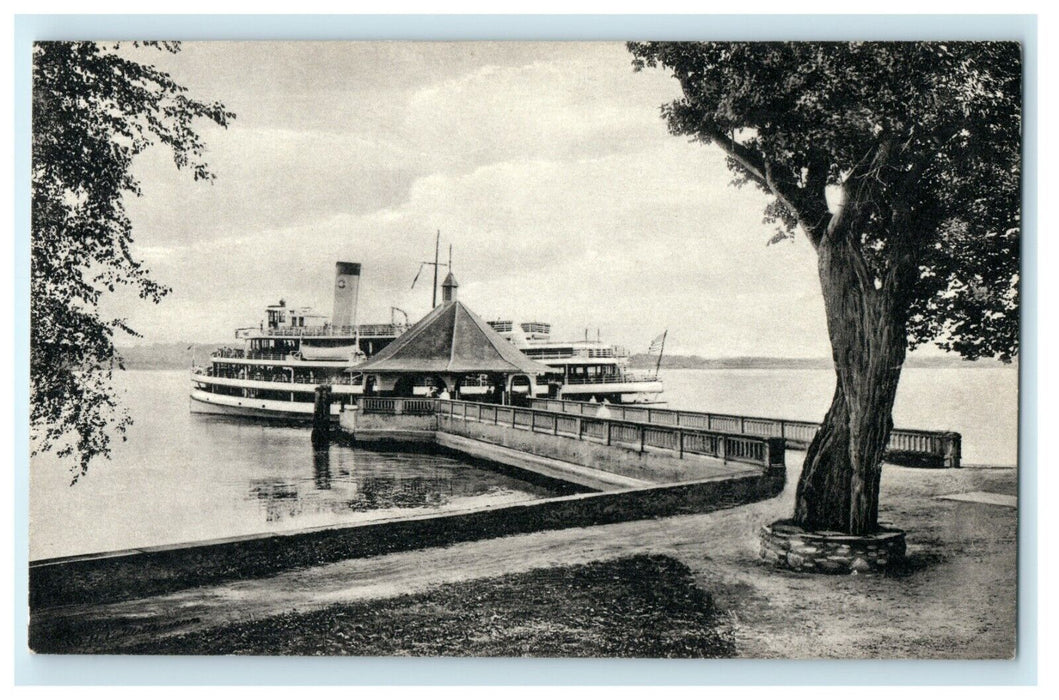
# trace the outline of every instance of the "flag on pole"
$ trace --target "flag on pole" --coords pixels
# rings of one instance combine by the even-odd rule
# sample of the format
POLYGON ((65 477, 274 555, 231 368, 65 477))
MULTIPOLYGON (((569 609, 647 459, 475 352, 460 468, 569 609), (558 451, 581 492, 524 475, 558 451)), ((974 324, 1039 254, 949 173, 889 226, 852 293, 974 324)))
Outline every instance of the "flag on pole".
POLYGON ((667 331, 655 338, 651 343, 647 354, 653 354, 662 350, 667 331))
POLYGON ((666 338, 668 331, 668 329, 652 341, 649 348, 648 355, 658 352, 658 357, 656 365, 655 378, 657 380, 666 338))

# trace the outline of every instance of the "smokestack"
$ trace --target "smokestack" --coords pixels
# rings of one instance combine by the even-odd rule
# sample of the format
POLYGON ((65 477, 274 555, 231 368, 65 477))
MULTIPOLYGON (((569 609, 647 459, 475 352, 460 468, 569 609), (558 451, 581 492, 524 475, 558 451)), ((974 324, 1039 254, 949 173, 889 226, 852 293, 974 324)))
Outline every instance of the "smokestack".
POLYGON ((332 324, 337 327, 356 325, 356 313, 361 267, 361 263, 341 262, 336 262, 332 324))

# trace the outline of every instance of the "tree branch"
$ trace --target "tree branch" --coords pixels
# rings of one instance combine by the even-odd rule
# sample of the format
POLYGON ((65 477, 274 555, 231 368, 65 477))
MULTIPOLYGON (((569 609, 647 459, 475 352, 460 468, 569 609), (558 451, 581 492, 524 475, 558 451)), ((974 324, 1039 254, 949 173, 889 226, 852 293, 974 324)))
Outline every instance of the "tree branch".
POLYGON ((705 125, 702 130, 709 138, 720 146, 728 155, 739 163, 750 176, 754 180, 763 187, 770 189, 765 172, 765 163, 763 158, 725 134, 718 127, 705 125))
MULTIPOLYGON (((704 123, 701 131, 721 147, 724 152, 741 166, 750 178, 775 196, 784 207, 788 209, 805 232, 813 246, 817 246, 821 237, 820 225, 824 219, 823 207, 814 207, 807 199, 803 190, 795 185, 778 181, 774 174, 772 163, 762 155, 739 143, 715 126, 704 123)), ((822 187, 819 194, 822 200, 824 195, 822 187)), ((814 182, 816 177, 809 181, 814 182)))

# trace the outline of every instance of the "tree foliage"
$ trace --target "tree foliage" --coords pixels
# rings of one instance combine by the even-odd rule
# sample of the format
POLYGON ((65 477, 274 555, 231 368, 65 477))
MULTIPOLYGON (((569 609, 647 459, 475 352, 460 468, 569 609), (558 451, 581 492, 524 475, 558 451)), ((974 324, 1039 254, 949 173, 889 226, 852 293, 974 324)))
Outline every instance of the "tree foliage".
POLYGON ((681 83, 684 97, 662 107, 671 132, 721 147, 738 185, 755 185, 770 196, 762 214, 779 228, 771 243, 802 231, 814 247, 836 377, 833 401, 808 450, 796 493, 794 519, 802 527, 865 534, 877 528, 881 462, 892 428, 892 409, 907 348, 929 341, 973 359, 989 355, 1008 361, 1018 353, 1021 99, 1021 58, 1018 44, 994 42, 840 43, 630 43, 636 69, 665 65, 681 83))
POLYGON ((737 183, 755 185, 773 197, 764 218, 780 225, 779 238, 792 236, 799 226, 815 245, 833 222, 825 190, 859 207, 857 253, 871 282, 879 284, 893 271, 895 258, 908 255, 915 264, 915 279, 901 291, 911 347, 930 341, 972 359, 990 355, 1009 361, 1018 351, 1018 283, 1020 216, 1021 56, 1019 44, 999 42, 838 43, 682 43, 650 42, 629 44, 636 69, 665 65, 681 83, 684 97, 662 108, 672 133, 719 145, 726 152, 737 183))
MULTIPOLYGON (((115 397, 111 382, 114 369, 123 367, 113 344, 115 333, 138 335, 123 319, 105 318, 97 307, 102 297, 122 286, 132 288, 141 298, 157 304, 170 290, 156 280, 132 251, 133 231, 124 206, 125 196, 142 196, 140 184, 130 171, 135 157, 156 143, 170 148, 176 168, 190 170, 196 180, 210 181, 213 177, 203 159, 205 145, 193 127, 196 120, 205 118, 224 127, 236 116, 219 103, 194 100, 168 74, 125 57, 119 47, 89 42, 46 42, 33 45, 32 205, 30 317, 31 325, 31 430, 35 454, 49 449, 74 460, 73 479, 85 473, 93 456, 110 456, 111 435, 123 435, 131 419, 115 397)), ((147 47, 177 53, 180 44, 148 42, 147 47)))

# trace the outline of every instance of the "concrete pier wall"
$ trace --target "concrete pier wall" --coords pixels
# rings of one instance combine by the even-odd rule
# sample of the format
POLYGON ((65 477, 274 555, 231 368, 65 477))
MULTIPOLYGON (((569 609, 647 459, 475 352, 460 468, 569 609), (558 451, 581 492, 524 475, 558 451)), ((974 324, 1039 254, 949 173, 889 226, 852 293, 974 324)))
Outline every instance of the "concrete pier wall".
POLYGON ((783 491, 786 472, 774 468, 762 473, 720 477, 693 482, 552 498, 505 506, 349 526, 322 528, 279 534, 265 535, 31 562, 29 574, 30 605, 33 610, 71 604, 113 602, 239 579, 266 576, 283 571, 342 560, 542 530, 591 526, 647 518, 709 512, 775 497, 783 491))
POLYGON ((587 440, 572 439, 568 436, 547 434, 509 426, 452 419, 442 414, 438 414, 438 432, 462 436, 539 456, 605 471, 622 476, 653 482, 667 482, 690 481, 744 470, 752 465, 725 463, 718 459, 692 454, 679 458, 672 451, 654 450, 648 446, 642 451, 619 445, 608 445, 587 440))
POLYGON ((346 442, 364 445, 409 444, 433 444, 437 425, 437 417, 433 415, 390 415, 366 413, 354 410, 341 412, 339 419, 338 438, 346 442))
POLYGON ((643 487, 654 485, 649 480, 631 477, 538 455, 467 437, 440 431, 435 434, 437 444, 460 455, 515 468, 520 471, 532 473, 597 491, 613 490, 622 488, 643 487))

